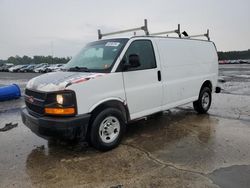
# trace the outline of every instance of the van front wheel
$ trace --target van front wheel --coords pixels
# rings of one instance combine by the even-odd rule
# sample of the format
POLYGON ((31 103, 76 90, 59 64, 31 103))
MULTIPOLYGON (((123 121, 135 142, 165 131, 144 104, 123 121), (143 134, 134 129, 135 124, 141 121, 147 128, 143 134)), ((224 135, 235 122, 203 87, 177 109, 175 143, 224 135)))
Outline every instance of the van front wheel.
POLYGON ((114 108, 108 108, 106 109, 105 109, 95 116, 94 121, 93 121, 90 133, 90 139, 91 143, 95 148, 99 150, 104 151, 110 150, 118 146, 121 141, 123 135, 125 131, 125 121, 122 112, 114 108))
POLYGON ((196 111, 201 114, 202 114, 206 113, 209 109, 211 104, 212 99, 211 90, 209 87, 203 87, 200 92, 199 97, 197 101, 193 102, 193 106, 196 111))

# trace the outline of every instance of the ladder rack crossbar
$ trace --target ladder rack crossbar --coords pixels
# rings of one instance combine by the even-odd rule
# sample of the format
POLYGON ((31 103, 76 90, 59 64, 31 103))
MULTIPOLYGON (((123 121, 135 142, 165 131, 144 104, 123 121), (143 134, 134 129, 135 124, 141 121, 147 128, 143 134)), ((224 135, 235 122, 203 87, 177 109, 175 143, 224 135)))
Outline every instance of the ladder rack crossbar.
POLYGON ((170 31, 166 31, 155 33, 150 33, 151 36, 161 35, 174 33, 178 34, 181 39, 180 23, 179 25, 178 23, 178 28, 175 30, 170 31))
POLYGON ((203 34, 192 35, 184 38, 192 38, 201 37, 205 37, 209 40, 207 41, 210 41, 209 30, 207 30, 207 33, 203 34))
POLYGON ((147 36, 148 35, 149 35, 147 23, 147 22, 146 18, 144 21, 144 25, 140 27, 129 29, 117 31, 108 33, 103 33, 102 35, 101 30, 98 30, 98 39, 102 39, 102 37, 107 36, 119 34, 130 32, 141 30, 143 30, 147 36))
POLYGON ((136 28, 135 28, 124 30, 118 31, 107 33, 101 34, 102 37, 113 35, 118 34, 122 34, 123 33, 135 31, 142 30, 142 28, 140 27, 136 28))
POLYGON ((172 30, 174 31, 168 31, 155 33, 150 33, 150 35, 161 35, 166 34, 177 33, 176 30, 172 30))

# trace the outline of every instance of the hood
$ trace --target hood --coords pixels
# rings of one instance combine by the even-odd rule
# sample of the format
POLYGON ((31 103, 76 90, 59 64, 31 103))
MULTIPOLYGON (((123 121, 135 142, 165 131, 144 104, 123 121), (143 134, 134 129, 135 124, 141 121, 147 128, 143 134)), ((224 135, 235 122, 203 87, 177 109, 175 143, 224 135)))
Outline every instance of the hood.
POLYGON ((107 74, 103 73, 100 73, 72 72, 54 72, 50 73, 44 74, 43 75, 36 77, 30 80, 27 85, 26 88, 29 89, 47 92, 51 92, 56 91, 63 90, 69 86, 73 84, 74 84, 87 81, 91 79, 105 75, 107 74))

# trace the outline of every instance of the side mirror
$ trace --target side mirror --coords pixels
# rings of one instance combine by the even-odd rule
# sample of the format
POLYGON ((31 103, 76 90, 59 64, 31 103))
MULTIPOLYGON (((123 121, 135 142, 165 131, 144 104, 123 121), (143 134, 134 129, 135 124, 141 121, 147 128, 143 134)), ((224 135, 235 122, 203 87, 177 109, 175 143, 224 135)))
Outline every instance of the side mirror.
POLYGON ((140 63, 140 59, 138 55, 136 54, 133 54, 129 55, 129 67, 135 68, 140 66, 141 64, 140 63))

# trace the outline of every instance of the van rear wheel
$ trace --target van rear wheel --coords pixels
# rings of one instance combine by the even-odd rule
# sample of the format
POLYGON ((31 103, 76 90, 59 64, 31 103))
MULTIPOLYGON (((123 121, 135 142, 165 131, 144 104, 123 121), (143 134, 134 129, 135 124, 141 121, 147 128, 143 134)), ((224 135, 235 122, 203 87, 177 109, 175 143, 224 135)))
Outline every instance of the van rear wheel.
POLYGON ((209 109, 210 108, 212 99, 211 90, 209 87, 203 87, 200 92, 199 97, 197 101, 193 102, 193 106, 195 110, 196 111, 201 114, 206 114, 209 109))
POLYGON ((91 143, 95 148, 99 150, 104 151, 110 150, 118 146, 122 139, 123 135, 125 131, 125 121, 122 112, 114 108, 107 108, 100 112, 100 113, 96 115, 93 121, 90 133, 90 139, 91 143))

